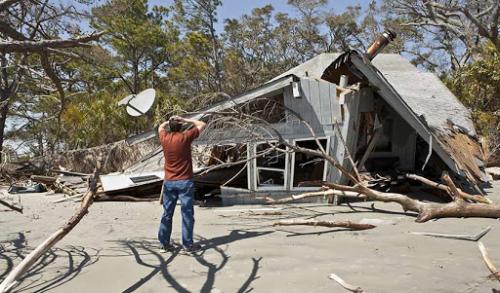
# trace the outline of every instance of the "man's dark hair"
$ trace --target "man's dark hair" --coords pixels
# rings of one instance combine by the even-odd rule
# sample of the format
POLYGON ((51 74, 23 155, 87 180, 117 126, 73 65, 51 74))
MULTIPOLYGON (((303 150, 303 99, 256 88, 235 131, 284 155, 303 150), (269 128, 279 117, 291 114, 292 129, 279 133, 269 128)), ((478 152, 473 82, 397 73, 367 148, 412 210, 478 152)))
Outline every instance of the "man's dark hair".
POLYGON ((169 127, 171 132, 180 132, 182 128, 182 122, 179 120, 175 119, 171 119, 170 121, 169 119, 169 127))

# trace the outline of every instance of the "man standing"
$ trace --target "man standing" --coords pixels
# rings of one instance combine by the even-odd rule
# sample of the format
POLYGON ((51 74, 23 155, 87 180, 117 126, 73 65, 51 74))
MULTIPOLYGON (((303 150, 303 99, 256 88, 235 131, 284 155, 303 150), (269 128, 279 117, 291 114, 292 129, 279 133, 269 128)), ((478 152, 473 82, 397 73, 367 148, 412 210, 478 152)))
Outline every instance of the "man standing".
POLYGON ((170 239, 172 230, 172 220, 178 197, 181 203, 182 223, 182 241, 183 247, 187 252, 192 252, 200 249, 199 245, 193 243, 194 213, 193 201, 194 199, 194 184, 192 179, 193 173, 191 151, 191 142, 198 137, 200 133, 205 127, 205 123, 201 121, 174 116, 167 121, 161 124, 158 129, 160 141, 163 149, 165 163, 164 168, 165 173, 163 187, 163 202, 164 212, 162 216, 158 236, 162 250, 167 251, 173 248, 170 243, 170 239), (194 127, 182 132, 183 124, 193 124, 194 127), (165 128, 169 124, 170 132, 167 132, 165 128))

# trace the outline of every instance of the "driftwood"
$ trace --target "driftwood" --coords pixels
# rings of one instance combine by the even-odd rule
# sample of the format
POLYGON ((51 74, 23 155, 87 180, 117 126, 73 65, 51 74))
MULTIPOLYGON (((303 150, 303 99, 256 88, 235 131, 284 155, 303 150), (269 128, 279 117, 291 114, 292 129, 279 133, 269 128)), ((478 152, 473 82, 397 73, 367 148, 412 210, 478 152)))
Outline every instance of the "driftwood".
POLYGON ((344 288, 349 291, 356 293, 364 293, 364 290, 361 288, 350 284, 346 282, 341 278, 337 275, 332 273, 333 274, 330 274, 329 278, 335 281, 341 285, 344 288))
POLYGON ((486 248, 483 243, 479 241, 478 243, 478 247, 482 255, 484 261, 486 265, 492 274, 492 277, 496 278, 500 283, 500 273, 495 266, 491 260, 487 252, 486 248))
POLYGON ((485 229, 474 235, 464 235, 444 234, 439 233, 421 232, 411 232, 411 234, 418 235, 430 236, 432 237, 445 238, 462 240, 473 241, 478 241, 492 229, 492 226, 490 226, 485 229))
POLYGON ((279 221, 273 224, 273 226, 293 226, 297 225, 314 226, 330 227, 331 228, 339 227, 346 228, 354 230, 365 230, 375 228, 376 226, 368 224, 362 224, 349 221, 329 221, 307 220, 282 220, 284 221, 279 221))
POLYGON ((7 276, 0 285, 0 293, 7 292, 17 285, 18 281, 17 280, 48 251, 58 242, 74 228, 87 213, 89 208, 93 201, 97 188, 97 173, 96 171, 91 179, 89 189, 83 199, 81 206, 65 225, 55 232, 39 245, 20 262, 7 276))
POLYGON ((20 213, 23 213, 23 207, 18 207, 5 201, 0 199, 0 204, 9 208, 20 213))

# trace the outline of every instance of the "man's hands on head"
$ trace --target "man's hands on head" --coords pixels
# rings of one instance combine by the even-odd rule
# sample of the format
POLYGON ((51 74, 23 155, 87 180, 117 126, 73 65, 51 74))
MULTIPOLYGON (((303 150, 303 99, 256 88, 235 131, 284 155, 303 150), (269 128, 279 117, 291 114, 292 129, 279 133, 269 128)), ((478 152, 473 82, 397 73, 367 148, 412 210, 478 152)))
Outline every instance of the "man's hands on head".
POLYGON ((186 118, 175 115, 173 116, 171 116, 168 121, 164 122, 159 126, 158 130, 159 132, 164 129, 167 124, 171 121, 176 121, 186 123, 192 123, 200 132, 205 128, 206 124, 205 122, 198 120, 186 118))

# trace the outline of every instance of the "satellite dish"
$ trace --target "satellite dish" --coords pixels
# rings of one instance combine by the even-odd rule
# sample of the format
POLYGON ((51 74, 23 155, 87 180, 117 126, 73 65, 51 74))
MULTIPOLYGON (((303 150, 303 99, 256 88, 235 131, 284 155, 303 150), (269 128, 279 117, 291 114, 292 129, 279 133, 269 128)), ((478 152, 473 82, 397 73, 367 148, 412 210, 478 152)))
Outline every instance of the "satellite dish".
POLYGON ((117 105, 126 105, 126 109, 127 113, 131 116, 137 117, 142 115, 149 111, 153 104, 155 100, 155 90, 151 88, 152 89, 147 89, 143 91, 136 95, 130 95, 119 101, 117 105))

